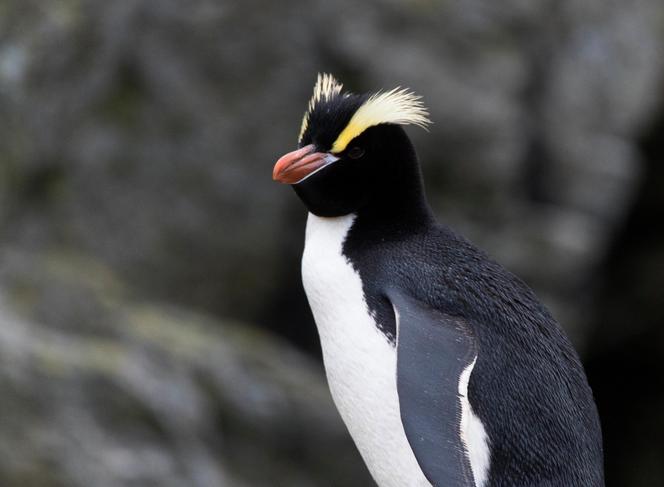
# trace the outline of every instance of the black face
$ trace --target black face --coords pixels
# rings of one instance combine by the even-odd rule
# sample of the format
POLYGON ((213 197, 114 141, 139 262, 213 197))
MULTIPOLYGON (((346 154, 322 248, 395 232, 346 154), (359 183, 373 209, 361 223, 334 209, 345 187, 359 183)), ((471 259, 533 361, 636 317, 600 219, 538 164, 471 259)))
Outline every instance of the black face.
MULTIPOLYGON (((369 128, 350 142, 343 152, 334 155, 340 159, 308 177, 293 187, 300 198, 311 212, 319 216, 332 217, 354 213, 362 208, 375 204, 387 204, 390 199, 397 200, 405 194, 403 190, 412 184, 419 186, 419 174, 413 148, 403 129, 398 125, 385 124, 369 128)), ((328 151, 329 147, 320 147, 313 137, 317 151, 328 151)), ((311 139, 303 140, 302 145, 312 144, 311 139)))
POLYGON ((365 130, 362 134, 351 141, 343 152, 335 154, 340 159, 292 187, 311 212, 319 216, 339 216, 356 212, 361 208, 373 203, 378 203, 398 182, 397 174, 405 172, 398 165, 414 165, 411 145, 401 127, 394 125, 379 125, 365 130))

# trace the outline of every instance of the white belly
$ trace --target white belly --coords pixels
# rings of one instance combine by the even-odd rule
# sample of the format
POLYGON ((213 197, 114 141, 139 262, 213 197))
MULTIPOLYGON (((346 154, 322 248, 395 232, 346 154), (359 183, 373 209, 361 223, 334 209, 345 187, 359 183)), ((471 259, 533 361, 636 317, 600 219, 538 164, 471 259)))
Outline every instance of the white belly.
POLYGON ((342 244, 354 220, 354 215, 334 218, 322 218, 309 214, 302 266, 303 283, 319 332, 327 377, 333 399, 370 472, 380 487, 431 486, 423 474, 407 441, 400 417, 396 383, 396 350, 377 328, 365 302, 360 277, 342 254, 342 244))

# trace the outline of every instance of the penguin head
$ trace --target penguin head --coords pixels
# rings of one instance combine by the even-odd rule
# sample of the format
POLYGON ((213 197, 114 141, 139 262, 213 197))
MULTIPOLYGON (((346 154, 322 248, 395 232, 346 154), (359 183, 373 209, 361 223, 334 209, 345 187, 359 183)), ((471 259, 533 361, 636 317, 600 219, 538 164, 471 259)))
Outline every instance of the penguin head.
POLYGON ((298 149, 281 157, 274 166, 273 179, 293 186, 297 194, 311 212, 319 216, 340 216, 352 213, 393 189, 395 184, 408 183, 408 177, 420 178, 414 148, 401 126, 411 124, 426 128, 430 122, 428 114, 419 97, 408 90, 399 88, 372 94, 355 94, 342 91, 342 84, 329 74, 319 74, 314 91, 303 119, 298 141, 298 149))

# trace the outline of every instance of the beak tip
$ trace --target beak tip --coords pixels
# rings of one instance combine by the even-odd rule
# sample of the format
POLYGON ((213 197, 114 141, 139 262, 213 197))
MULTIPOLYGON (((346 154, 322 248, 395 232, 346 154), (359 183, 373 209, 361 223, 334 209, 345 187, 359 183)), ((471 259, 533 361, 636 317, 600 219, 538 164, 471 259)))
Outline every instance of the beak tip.
POLYGON ((322 154, 318 153, 314 153, 315 145, 311 144, 282 156, 276 163, 273 169, 272 180, 285 184, 296 184, 306 176, 308 172, 316 168, 316 164, 321 158, 322 154), (311 167, 308 169, 302 167, 307 164, 311 167))

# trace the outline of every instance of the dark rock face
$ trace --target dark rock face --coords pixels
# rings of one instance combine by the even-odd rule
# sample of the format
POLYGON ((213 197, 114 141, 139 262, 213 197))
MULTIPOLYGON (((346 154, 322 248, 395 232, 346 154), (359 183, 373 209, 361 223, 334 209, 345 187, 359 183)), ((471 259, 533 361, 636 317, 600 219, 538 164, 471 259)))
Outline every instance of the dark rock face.
POLYGON ((589 339, 592 346, 586 360, 589 378, 595 385, 595 394, 598 406, 604 412, 603 427, 609 435, 605 451, 607 478, 612 479, 612 485, 648 486, 660 484, 664 478, 664 466, 660 460, 664 449, 664 424, 661 413, 664 409, 664 364, 661 357, 664 347, 664 236, 664 199, 661 192, 664 187, 664 106, 661 106, 657 122, 642 141, 642 151, 645 162, 644 171, 647 176, 643 181, 635 204, 631 210, 623 230, 612 245, 603 272, 606 276, 597 295, 598 310, 589 339))
POLYGON ((280 146, 295 137, 287 124, 275 122, 297 118, 300 106, 284 110, 284 100, 305 98, 309 86, 297 86, 282 68, 296 47, 297 38, 284 45, 272 44, 261 17, 245 17, 253 8, 206 2, 122 2, 112 5, 101 2, 74 2, 44 7, 16 2, 5 17, 9 30, 18 25, 4 50, 13 53, 3 104, 9 115, 3 120, 7 158, 3 165, 14 181, 4 189, 7 204, 4 233, 29 246, 65 244, 99 255, 153 295, 250 317, 260 298, 275 291, 276 239, 285 224, 280 214, 286 199, 276 197, 280 189, 270 181, 270 165, 280 146))
POLYGON ((476 1, 459 6, 431 3, 340 2, 311 4, 255 2, 236 4, 206 0, 183 3, 144 0, 127 2, 67 2, 45 6, 24 2, 7 2, 3 23, 2 113, 3 233, 25 246, 68 245, 99 256, 130 277, 142 293, 244 318, 256 319, 266 296, 279 295, 284 254, 300 247, 302 228, 286 207, 298 205, 286 190, 270 182, 273 159, 292 147, 316 70, 332 70, 355 91, 404 84, 424 95, 435 123, 430 133, 412 131, 424 165, 430 196, 442 219, 450 221, 541 290, 574 330, 582 326, 576 301, 632 197, 640 169, 633 139, 651 113, 662 63, 653 19, 658 2, 638 1, 639 9, 593 1, 574 7, 554 2, 491 4, 476 1), (355 13, 331 29, 331 22, 346 10, 355 13))
POLYGON ((269 479, 283 479, 282 485, 330 485, 367 485, 366 476, 324 392, 319 367, 255 330, 260 352, 228 320, 251 322, 277 331, 311 351, 318 346, 299 280, 304 214, 295 197, 269 178, 275 158, 294 147, 298 128, 317 71, 330 71, 356 92, 405 85, 424 95, 435 123, 430 132, 410 131, 421 156, 430 200, 439 215, 533 285, 583 351, 604 354, 613 349, 596 338, 601 304, 622 291, 601 285, 605 267, 614 257, 626 217, 651 166, 642 166, 637 142, 664 101, 663 6, 661 0, 560 2, 556 1, 419 1, 315 2, 129 0, 5 1, 0 4, 0 294, 5 296, 0 327, 1 373, 0 417, 13 419, 0 424, 0 485, 274 485, 269 479), (271 397, 267 403, 281 412, 265 420, 259 411, 245 413, 237 399, 271 397), (244 360, 259 361, 266 374, 243 371, 244 360), (284 356, 295 358, 282 368, 277 365, 284 356), (84 453, 89 462, 73 461, 84 453))

